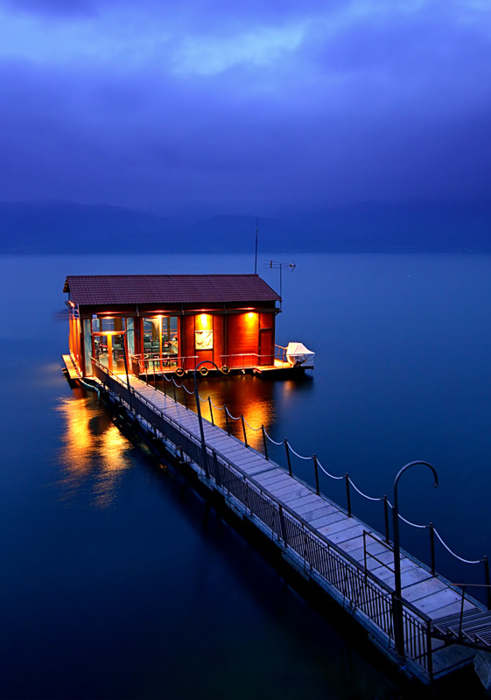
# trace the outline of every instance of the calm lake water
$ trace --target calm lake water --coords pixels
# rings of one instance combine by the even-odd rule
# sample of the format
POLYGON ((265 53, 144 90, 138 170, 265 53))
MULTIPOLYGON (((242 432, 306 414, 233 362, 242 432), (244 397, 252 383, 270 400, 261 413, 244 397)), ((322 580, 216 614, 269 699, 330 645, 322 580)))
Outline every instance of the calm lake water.
MULTIPOLYGON (((66 274, 252 272, 253 258, 243 256, 166 256, 1 257, 0 266, 1 443, 2 447, 0 534, 2 554, 0 688, 1 698, 251 698, 395 698, 405 691, 398 678, 347 634, 342 623, 308 605, 251 543, 227 524, 170 468, 161 469, 147 452, 124 437, 93 393, 71 389, 61 373, 61 355, 68 347, 62 288, 66 274)), ((200 380, 201 394, 244 414, 252 425, 263 423, 276 441, 286 437, 300 455, 317 454, 324 467, 337 476, 348 472, 360 489, 371 496, 391 495, 394 476, 405 463, 421 458, 432 463, 440 475, 440 489, 431 489, 431 475, 420 466, 404 474, 399 493, 402 514, 423 525, 432 521, 451 548, 469 560, 491 553, 491 523, 488 513, 491 484, 491 257, 467 255, 297 255, 295 272, 283 272, 284 311, 277 319, 277 342, 300 341, 316 352, 316 370, 302 380, 273 380, 250 376, 200 380)), ((437 568, 452 581, 483 581, 481 567, 463 567, 437 546, 437 568)), ((402 526, 402 546, 428 562, 429 546, 426 532, 402 526)), ((353 511, 375 528, 383 528, 382 507, 353 494, 353 511)), ((321 489, 344 505, 344 486, 322 477, 321 489)), ((312 463, 294 459, 294 472, 312 482, 312 463)), ((258 270, 273 287, 279 288, 278 271, 258 270)))

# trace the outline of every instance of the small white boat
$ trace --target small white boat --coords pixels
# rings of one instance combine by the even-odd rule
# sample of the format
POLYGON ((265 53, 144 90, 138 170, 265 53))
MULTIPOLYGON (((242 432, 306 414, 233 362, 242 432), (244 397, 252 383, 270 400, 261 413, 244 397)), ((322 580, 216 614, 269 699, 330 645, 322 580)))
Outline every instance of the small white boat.
POLYGON ((300 367, 313 369, 315 353, 307 349, 306 346, 298 342, 290 342, 286 349, 286 357, 289 364, 293 367, 300 367))

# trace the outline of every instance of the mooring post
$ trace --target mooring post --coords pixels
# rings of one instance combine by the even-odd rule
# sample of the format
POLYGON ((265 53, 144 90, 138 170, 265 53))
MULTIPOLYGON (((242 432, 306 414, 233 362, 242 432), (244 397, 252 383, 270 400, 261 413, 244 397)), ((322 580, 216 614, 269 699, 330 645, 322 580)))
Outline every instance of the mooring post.
POLYGON ((264 425, 261 426, 262 430, 263 440, 264 450, 265 456, 268 461, 269 459, 268 455, 267 440, 266 432, 264 426, 264 425))
POLYGON ((485 579, 487 590, 487 604, 488 610, 491 610, 491 585, 488 556, 487 558, 486 554, 483 558, 484 569, 485 573, 485 579))
POLYGON ((291 461, 289 452, 289 448, 287 439, 285 437, 284 442, 286 452, 288 467, 290 476, 292 476, 292 472, 291 461))
POLYGON ((230 435, 230 429, 228 417, 228 410, 226 404, 224 404, 224 411, 225 415, 226 425, 227 434, 230 435))
POLYGON ((388 499, 386 495, 383 496, 384 508, 385 532, 386 536, 385 537, 385 542, 389 543, 390 538, 389 527, 389 520, 388 503, 388 499))
POLYGON ((243 414, 241 414, 242 428, 243 426, 244 443, 246 447, 248 447, 247 436, 246 431, 245 422, 243 414))
POLYGON ((209 395, 208 399, 209 409, 211 420, 211 422, 213 426, 215 425, 214 420, 213 412, 212 409, 212 405, 211 398, 209 395))
POLYGON ((348 517, 352 517, 351 506, 350 485, 348 472, 345 475, 346 488, 347 496, 347 505, 348 517))
POLYGON ((318 466, 318 461, 315 453, 313 456, 315 473, 316 489, 317 496, 318 495, 320 495, 319 479, 318 466))
POLYGON ((435 563, 435 550, 434 531, 434 527, 431 521, 429 525, 430 538, 430 542, 431 564, 431 572, 434 577, 436 570, 435 563))

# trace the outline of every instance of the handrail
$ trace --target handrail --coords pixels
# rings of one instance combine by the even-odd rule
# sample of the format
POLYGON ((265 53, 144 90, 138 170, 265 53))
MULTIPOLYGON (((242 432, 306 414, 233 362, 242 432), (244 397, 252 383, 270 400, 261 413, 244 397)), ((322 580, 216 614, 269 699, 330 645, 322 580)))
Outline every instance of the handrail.
MULTIPOLYGON (((298 514, 266 492, 254 478, 243 473, 220 452, 205 445, 205 462, 201 464, 202 450, 197 451, 197 458, 191 458, 207 477, 214 479, 217 489, 225 490, 229 496, 237 499, 257 518, 266 526, 272 537, 282 547, 289 548, 303 559, 304 565, 317 572, 329 586, 333 586, 352 608, 354 614, 359 607, 390 640, 394 638, 392 625, 393 591, 386 583, 362 567, 360 563, 321 533, 315 530, 298 514), (210 474, 210 465, 217 461, 235 481, 231 482, 228 476, 222 477, 218 472, 210 474), (266 513, 261 505, 252 503, 254 493, 258 495, 264 503, 268 503, 271 510, 266 513), (360 588, 364 584, 369 594, 360 598, 360 588), (355 576, 350 585, 346 585, 348 575, 355 576), (322 548, 326 555, 318 556, 318 547, 322 548), (326 556, 330 558, 331 563, 327 563, 326 556)), ((172 426, 195 446, 200 447, 199 439, 189 430, 166 414, 136 389, 125 385, 120 378, 94 359, 93 365, 99 369, 100 381, 107 386, 112 382, 119 386, 120 397, 128 407, 140 414, 143 421, 168 441, 167 433, 158 431, 158 424, 151 423, 138 406, 149 408, 153 416, 159 417, 164 425, 172 426)), ((403 601, 404 616, 409 630, 406 640, 406 655, 432 677, 431 644, 427 644, 431 618, 408 601, 403 601)), ((297 482, 306 483, 296 477, 297 482)))
MULTIPOLYGON (((283 509, 288 512, 291 516, 297 520, 318 539, 330 547, 334 549, 356 567, 361 569, 359 562, 337 545, 329 541, 326 536, 311 527, 311 525, 298 514, 285 504, 281 504, 283 509)), ((150 402, 139 392, 131 386, 129 391, 145 404, 162 417, 164 421, 171 423, 177 427, 195 442, 196 445, 200 445, 199 439, 187 428, 173 419, 154 404, 150 402)), ((212 449, 206 444, 206 449, 209 456, 214 452, 220 456, 220 459, 227 463, 231 470, 253 484, 264 495, 274 503, 279 503, 268 493, 263 491, 261 485, 250 476, 238 471, 234 464, 224 455, 218 450, 212 449)), ((127 391, 127 386, 114 374, 106 367, 93 358, 94 363, 127 391)), ((390 587, 384 582, 373 577, 374 582, 382 588, 388 593, 392 593, 390 587)), ((296 480, 301 483, 307 485, 306 482, 295 476, 296 480)), ((424 615, 415 608, 414 609, 418 614, 424 615)), ((242 444, 236 437, 230 436, 231 437, 242 444)), ((214 426, 219 430, 226 432, 217 426, 214 426)))
MULTIPOLYGON (((242 416, 233 416, 226 405, 221 408, 212 403, 213 407, 217 410, 224 410, 226 417, 234 421, 244 420, 249 428, 254 431, 262 430, 265 437, 273 444, 277 446, 286 445, 288 462, 291 467, 288 451, 292 452, 297 458, 307 461, 313 460, 316 471, 316 481, 318 485, 317 466, 328 477, 334 480, 345 480, 347 491, 348 513, 351 517, 350 484, 361 497, 369 501, 376 502, 380 501, 384 502, 384 507, 394 510, 393 504, 385 497, 375 497, 367 495, 360 490, 348 474, 337 476, 329 473, 323 466, 316 456, 305 456, 296 452, 286 440, 277 442, 269 435, 263 426, 254 429, 242 416)), ((435 534, 441 544, 451 556, 465 564, 473 565, 478 564, 484 564, 486 575, 487 560, 486 556, 478 560, 468 560, 458 555, 448 546, 434 526, 414 523, 405 518, 402 514, 398 513, 398 518, 408 525, 417 529, 429 530, 432 555, 431 569, 435 569, 433 538, 435 534)), ((168 377, 164 372, 163 377, 165 381, 173 383, 177 389, 181 389, 189 394, 195 393, 187 389, 184 384, 178 384, 173 377, 168 377)), ((389 541, 389 534, 388 525, 386 522, 386 541, 389 541)), ((109 372, 108 368, 100 365, 104 371, 109 372)), ((256 452, 250 445, 246 444, 248 448, 256 452)), ((201 401, 209 401, 204 399, 198 394, 201 401)), ((241 444, 245 442, 235 437, 241 444)), ((100 364, 94 357, 93 362, 100 364)))

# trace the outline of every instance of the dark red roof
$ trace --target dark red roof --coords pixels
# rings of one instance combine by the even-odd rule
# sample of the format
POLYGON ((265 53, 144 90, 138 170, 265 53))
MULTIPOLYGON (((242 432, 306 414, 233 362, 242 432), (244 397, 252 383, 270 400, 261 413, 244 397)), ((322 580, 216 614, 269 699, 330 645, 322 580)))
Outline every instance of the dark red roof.
POLYGON ((81 305, 132 304, 193 304, 280 301, 279 295, 257 275, 229 274, 225 275, 139 275, 67 276, 63 292, 69 292, 71 301, 81 305))

